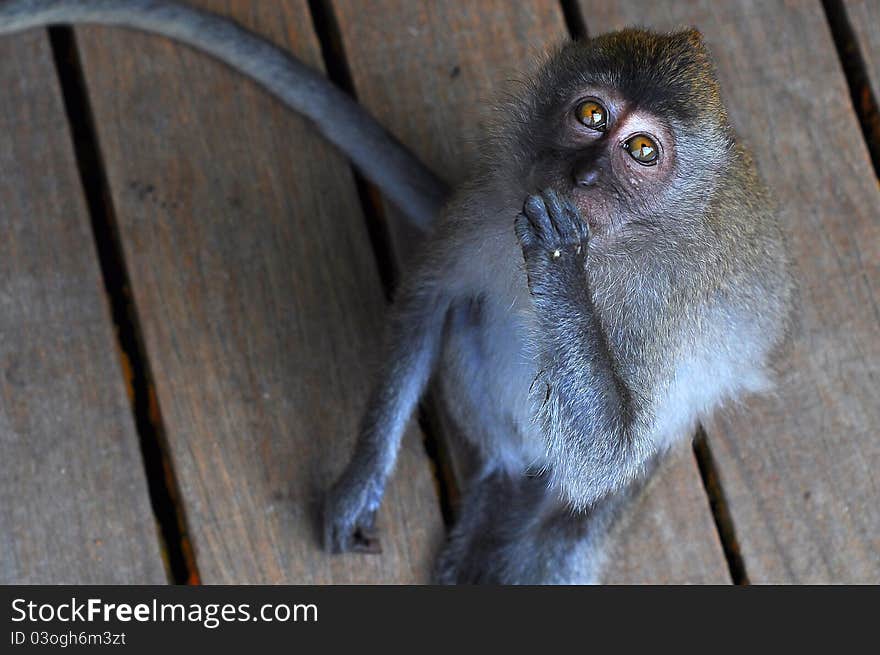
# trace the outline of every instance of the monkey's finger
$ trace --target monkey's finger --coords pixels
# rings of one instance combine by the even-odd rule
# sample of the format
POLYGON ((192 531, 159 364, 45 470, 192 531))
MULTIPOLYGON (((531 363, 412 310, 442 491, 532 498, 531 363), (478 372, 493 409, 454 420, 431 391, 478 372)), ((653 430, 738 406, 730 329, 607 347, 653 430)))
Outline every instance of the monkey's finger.
POLYGON ((325 526, 323 544, 324 550, 332 554, 339 554, 346 551, 344 540, 342 537, 344 531, 339 530, 336 526, 330 525, 325 526))
POLYGON ((547 213, 553 226, 557 236, 562 236, 568 231, 566 223, 570 221, 565 210, 563 202, 556 191, 551 188, 547 188, 542 194, 547 213))
POLYGON ((527 249, 534 248, 537 244, 537 240, 534 234, 534 229, 525 213, 519 213, 516 218, 514 225, 517 238, 522 248, 527 249))
POLYGON ((583 217, 580 211, 572 201, 567 197, 563 199, 563 207, 564 211, 576 233, 581 240, 589 240, 591 234, 588 221, 583 217))
POLYGON ((360 516, 351 533, 351 550, 355 552, 370 553, 381 553, 382 551, 376 528, 376 511, 370 511, 360 516))
POLYGON ((351 540, 351 545, 350 550, 354 552, 374 554, 378 554, 382 553, 382 548, 376 532, 371 529, 358 528, 353 534, 351 540))
POLYGON ((361 527, 349 524, 345 525, 330 526, 324 537, 324 549, 331 554, 339 554, 347 552, 381 553, 381 546, 375 530, 371 528, 361 527))
POLYGON ((586 222, 582 220, 578 209, 568 197, 562 196, 552 189, 546 189, 544 193, 545 203, 559 239, 563 243, 585 240, 589 235, 585 232, 586 222))
POLYGON ((347 518, 346 513, 341 512, 336 501, 337 496, 335 491, 331 491, 326 498, 322 509, 323 537, 323 546, 326 551, 332 554, 337 554, 351 550, 350 540, 355 529, 354 520, 347 518))
POLYGON ((531 195, 526 200, 523 208, 523 212, 531 225, 536 237, 539 242, 545 242, 554 238, 554 229, 543 197, 539 195, 531 195))

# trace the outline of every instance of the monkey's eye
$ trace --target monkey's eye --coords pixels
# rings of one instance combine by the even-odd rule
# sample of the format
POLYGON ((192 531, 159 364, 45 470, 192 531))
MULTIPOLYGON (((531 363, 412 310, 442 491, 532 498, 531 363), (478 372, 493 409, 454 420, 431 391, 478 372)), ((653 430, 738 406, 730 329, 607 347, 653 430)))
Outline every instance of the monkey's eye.
POLYGON ((659 151, 656 142, 646 135, 640 134, 629 138, 628 140, 624 142, 623 147, 630 155, 634 160, 643 165, 648 166, 655 165, 658 159, 659 151))
POLYGON ((607 123, 607 111, 600 103, 594 100, 586 100, 579 105, 576 111, 578 120, 584 125, 596 131, 605 131, 607 123))

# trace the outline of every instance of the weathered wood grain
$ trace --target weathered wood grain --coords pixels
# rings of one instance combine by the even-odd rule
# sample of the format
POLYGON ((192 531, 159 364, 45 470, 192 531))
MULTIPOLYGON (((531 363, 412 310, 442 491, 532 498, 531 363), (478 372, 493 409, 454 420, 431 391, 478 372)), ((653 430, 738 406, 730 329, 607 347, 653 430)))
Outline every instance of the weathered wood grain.
POLYGON ((778 199, 801 284, 800 316, 790 351, 785 354, 776 395, 750 401, 742 408, 722 412, 706 428, 749 578, 754 582, 880 582, 880 439, 880 244, 880 196, 820 3, 816 2, 700 1, 655 2, 628 0, 615 3, 581 0, 591 34, 634 23, 662 29, 691 24, 702 30, 715 56, 733 122, 754 149, 763 174, 778 199))
MULTIPOLYGON (((379 518, 384 554, 329 556, 320 550, 315 519, 320 498, 349 456, 378 354, 383 297, 348 164, 319 139, 306 124, 248 82, 200 54, 153 37, 103 29, 77 29, 87 81, 160 404, 202 580, 211 583, 425 582, 442 530, 435 486, 417 429, 410 430, 379 518)), ((262 2, 208 0, 194 3, 233 16, 318 67, 321 59, 305 0, 262 2)))
MULTIPOLYGON (((850 22, 856 35, 858 43, 866 68, 866 72, 870 80, 871 88, 875 99, 880 98, 880 3, 876 0, 844 0, 844 5, 850 22)), ((861 93, 868 93, 868 90, 861 90, 861 93)))
MULTIPOLYGON (((368 12, 358 0, 333 0, 333 6, 340 26, 344 49, 360 101, 434 169, 454 184, 463 180, 485 126, 485 115, 493 99, 505 89, 517 89, 508 81, 520 79, 538 54, 566 36, 563 20, 558 4, 544 1, 510 3, 502 1, 413 3, 406 0, 372 1, 368 12)), ((729 576, 692 455, 684 448, 672 458, 616 531, 613 563, 606 579, 613 582, 729 582, 729 576)), ((412 247, 405 234, 397 238, 398 256, 405 257, 412 247)))
POLYGON ((44 31, 0 38, 0 89, 0 264, 0 584, 57 584, 164 583, 166 578, 139 449, 93 243, 48 40, 44 31))

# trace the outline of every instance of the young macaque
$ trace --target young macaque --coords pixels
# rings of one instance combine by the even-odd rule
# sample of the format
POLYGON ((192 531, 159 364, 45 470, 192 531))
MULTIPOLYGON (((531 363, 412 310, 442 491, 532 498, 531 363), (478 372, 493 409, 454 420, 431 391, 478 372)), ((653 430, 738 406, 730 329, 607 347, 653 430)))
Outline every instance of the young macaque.
POLYGON ((693 30, 666 35, 626 30, 564 46, 537 71, 521 98, 496 110, 498 120, 479 169, 447 206, 399 293, 392 311, 385 363, 365 416, 352 462, 331 492, 326 507, 325 541, 332 550, 350 550, 371 544, 374 516, 394 463, 404 426, 434 369, 438 367, 448 410, 482 456, 482 468, 469 485, 463 509, 436 569, 439 582, 545 583, 596 581, 601 571, 603 537, 634 482, 644 478, 650 463, 676 440, 692 434, 698 420, 724 401, 769 387, 768 357, 784 335, 792 289, 783 236, 749 154, 737 142, 720 99, 711 59, 699 33, 693 30))
MULTIPOLYGON (((626 30, 564 45, 540 67, 519 99, 497 108, 495 128, 476 171, 436 217, 419 259, 402 283, 390 314, 386 353, 349 466, 327 497, 324 516, 325 547, 333 551, 374 549, 374 517, 394 466, 404 428, 433 373, 437 370, 449 414, 480 454, 481 466, 469 484, 456 525, 438 561, 438 582, 557 583, 597 581, 602 569, 603 540, 619 508, 673 441, 692 434, 697 422, 724 401, 769 387, 769 357, 784 335, 793 287, 777 217, 751 161, 730 127, 707 49, 694 29, 671 34, 626 30)), ((7 0, 0 3, 0 34, 52 23, 89 22, 124 26, 164 35, 207 52, 254 79, 306 117, 419 225, 426 226, 441 204, 445 187, 348 97, 299 61, 227 19, 164 0, 7 0)))

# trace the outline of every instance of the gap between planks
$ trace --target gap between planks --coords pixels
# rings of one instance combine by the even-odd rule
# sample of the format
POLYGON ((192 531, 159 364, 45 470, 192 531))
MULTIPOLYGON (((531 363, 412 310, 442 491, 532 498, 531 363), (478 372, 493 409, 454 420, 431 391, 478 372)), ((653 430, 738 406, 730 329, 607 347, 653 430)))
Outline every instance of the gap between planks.
MULTIPOLYGON (((872 155, 876 173, 876 140, 871 144, 871 135, 865 128, 865 110, 876 116, 876 97, 870 95, 870 85, 857 83, 866 83, 865 60, 860 53, 867 45, 864 40, 857 41, 851 29, 841 37, 834 24, 835 20, 853 15, 838 2, 824 2, 825 14, 821 16, 823 22, 830 25, 835 41, 835 56, 842 59, 854 105, 864 132, 864 138, 872 155), (846 54, 857 53, 856 66, 847 68, 846 54), (854 85, 853 71, 856 75, 854 85)), ((738 570, 743 576, 742 582, 747 582, 749 577, 744 566, 740 568, 738 544, 741 540, 734 532, 730 509, 737 509, 726 501, 729 491, 735 496, 738 490, 734 481, 730 483, 731 489, 721 489, 718 481, 723 479, 714 463, 715 459, 707 443, 699 440, 695 444, 695 452, 707 492, 712 500, 713 516, 720 534, 731 573, 736 578, 738 570)), ((749 526, 744 520, 741 531, 743 539, 747 537, 745 545, 750 547, 749 540, 754 540, 754 535, 749 535, 749 526)), ((628 17, 639 19, 638 3, 629 5, 631 12, 628 17)), ((679 21, 683 15, 687 15, 687 9, 675 14, 679 21)), ((750 561, 750 566, 760 569, 761 565, 750 561)), ((719 454, 725 455, 722 443, 719 454)), ((762 577, 760 570, 757 576, 762 577)), ((849 23, 844 25, 851 28, 849 23)))
MULTIPOLYGON (((358 84, 365 80, 368 85, 377 82, 380 90, 373 94, 370 86, 361 88, 362 92, 370 91, 360 99, 386 119, 386 124, 394 125, 394 120, 389 121, 389 113, 394 116, 394 110, 385 111, 382 104, 388 102, 389 97, 394 97, 396 83, 395 79, 396 75, 389 75, 389 66, 394 68, 396 60, 392 53, 391 60, 387 60, 388 54, 388 48, 380 49, 385 54, 380 54, 378 59, 364 57, 365 51, 369 52, 370 46, 361 42, 358 46, 358 39, 364 38, 365 34, 352 26, 359 24, 360 19, 356 3, 341 3, 341 6, 335 2, 333 4, 347 51, 349 64, 354 78, 358 84), (376 71, 381 71, 379 80, 372 80, 371 75, 364 72, 364 59, 370 60, 372 66, 383 66, 376 71), (348 42, 349 37, 355 41, 348 42), (353 52, 358 54, 355 56, 351 56, 353 52), (352 36, 355 32, 358 36, 352 36)), ((710 544, 704 551, 695 553, 699 555, 711 552, 710 559, 714 556, 712 563, 713 567, 720 575, 723 570, 723 580, 730 581, 729 570, 725 560, 715 525, 711 522, 709 511, 710 507, 705 494, 702 483, 697 483, 698 478, 697 465, 692 453, 685 453, 689 460, 687 467, 692 470, 686 472, 688 476, 692 473, 694 477, 688 477, 692 482, 692 490, 694 495, 688 498, 698 512, 704 512, 701 516, 703 520, 699 523, 700 529, 706 532, 700 534, 701 539, 704 535, 710 544)), ((569 14, 567 21, 563 21, 564 13, 559 11, 560 6, 557 2, 554 6, 537 4, 531 9, 543 16, 547 16, 552 13, 554 20, 544 20, 542 27, 545 31, 540 33, 532 32, 527 36, 522 33, 527 25, 537 25, 539 18, 526 7, 519 16, 521 23, 515 29, 524 42, 529 38, 543 40, 545 36, 550 36, 552 31, 553 39, 562 36, 567 30, 573 30, 571 26, 577 24, 576 18, 569 14), (554 27, 562 28, 557 35, 554 27), (537 7, 542 8, 538 12, 537 7)), ((403 49, 401 56, 408 58, 418 55, 421 50, 421 45, 413 45, 413 40, 417 43, 420 39, 417 33, 429 18, 447 29, 456 22, 449 16, 455 13, 454 9, 448 7, 444 9, 438 7, 435 14, 429 11, 427 16, 422 16, 418 19, 409 14, 407 20, 411 19, 414 21, 399 25, 400 30, 408 30, 409 36, 403 38, 400 45, 403 49), (407 49, 406 43, 414 46, 411 51, 407 49)), ((641 548, 627 539, 623 539, 623 551, 619 553, 623 568, 616 572, 626 580, 628 575, 638 575, 637 569, 627 568, 627 563, 631 564, 637 560, 636 550, 641 548)), ((429 79, 433 79, 435 65, 446 66, 446 70, 451 78, 455 78, 461 70, 457 64, 456 58, 446 59, 442 56, 432 57, 431 55, 437 53, 428 53, 427 60, 429 62, 427 71, 423 71, 429 79)), ((441 128, 444 134, 448 135, 450 130, 442 128, 454 127, 455 124, 445 125, 442 119, 437 122, 438 115, 430 115, 426 120, 430 121, 433 129, 441 128)), ((382 19, 374 16, 372 21, 364 20, 371 26, 365 29, 367 34, 373 34, 368 31, 377 28, 381 34, 382 19)), ((491 10, 497 12, 504 7, 503 3, 487 3, 481 6, 481 11, 485 10, 487 14, 491 10), (490 9, 485 5, 491 5, 490 9)), ((480 30, 474 25, 476 20, 473 15, 469 14, 469 18, 463 20, 464 24, 463 29, 468 30, 473 26, 476 32, 480 30)), ((397 2, 388 2, 381 5, 386 11, 394 12, 401 8, 397 2)), ((470 42, 466 46, 469 56, 474 56, 474 52, 483 44, 470 42)), ((405 123, 407 112, 411 113, 412 107, 404 103, 402 111, 405 123)), ((658 561, 657 557, 652 558, 646 555, 637 561, 658 561)), ((460 87, 456 96, 459 102, 462 98, 461 93, 469 94, 460 87)), ((652 532, 651 528, 646 524, 642 526, 642 532, 652 532)), ((408 130, 404 125, 403 129, 412 140, 413 130, 408 130)), ((405 80, 409 69, 405 67, 401 74, 405 80)), ((481 67, 478 75, 486 75, 487 71, 481 67)), ((449 155, 447 150, 439 157, 440 163, 444 159, 443 155, 449 155)), ((425 44, 424 48, 429 48, 436 44, 432 42, 425 44)), ((393 32, 393 26, 387 26, 389 31, 385 36, 393 32)), ((452 447, 458 445, 453 437, 452 447)), ((440 71, 441 83, 445 79, 440 71)), ((424 76, 417 78, 424 83, 424 76)), ((484 84, 487 80, 482 76, 481 80, 484 84)), ((684 560, 678 562, 679 565, 684 565, 684 560)), ((468 136, 463 134, 458 138, 465 138, 468 136)), ((680 550, 671 550, 670 552, 680 552, 680 550)), ((666 478, 665 483, 669 483, 670 479, 666 478)), ((419 14, 418 10, 414 10, 414 14, 419 14)), ((427 32, 430 32, 430 28, 426 27, 427 32)), ((414 132, 420 132, 417 127, 414 132)), ((680 488, 675 491, 685 491, 680 488)), ((418 143, 417 139, 411 143, 418 143)), ((452 437, 456 436, 453 430, 452 437)), ((391 227, 396 227, 396 222, 391 227)), ((681 573, 680 566, 677 570, 681 573)), ((701 573, 706 573, 701 568, 701 573)), ((425 34, 426 38, 431 34, 425 34)), ((693 567, 698 569, 701 567, 697 566, 693 567)), ((450 436, 444 433, 445 437, 450 436)), ((452 104, 456 104, 453 99, 452 104)), ((444 170, 450 171, 446 167, 444 170)), ((409 250, 404 248, 404 252, 409 250)), ((689 485, 685 485, 686 490, 689 485)), ((701 560, 703 564, 706 560, 701 560)), ((434 161, 435 165, 439 162, 434 161)), ((481 13, 475 10, 476 13, 481 13)))
MULTIPOLYGON (((452 456, 443 437, 441 410, 428 398, 419 405, 417 419, 424 438, 424 448, 433 472, 443 521, 447 529, 454 523, 454 510, 460 493, 451 462, 452 456)), ((399 279, 400 271, 393 253, 393 242, 388 217, 383 209, 381 192, 364 178, 354 166, 350 166, 355 180, 358 195, 386 299, 390 302, 399 279)), ((338 23, 332 7, 326 0, 307 0, 315 33, 318 39, 328 78, 357 101, 357 95, 344 48, 338 23)))
POLYGON ((880 106, 872 88, 865 56, 842 0, 822 0, 822 4, 835 47, 850 93, 852 104, 859 122, 872 162, 875 173, 880 178, 880 106))
MULTIPOLYGON (((712 454, 710 445, 702 426, 698 424, 692 443, 693 454, 716 531, 733 585, 750 585, 749 578, 742 558, 734 524, 732 520, 726 496, 720 482, 715 459, 712 454)), ((588 22, 577 0, 559 0, 569 33, 573 39, 586 38, 590 34, 588 22)))
POLYGON ((71 27, 48 28, 55 67, 62 92, 66 116, 72 138, 77 167, 90 218, 92 234, 96 246, 103 285, 108 298, 115 330, 117 351, 138 436, 151 504, 163 549, 168 580, 175 584, 199 584, 197 564, 187 534, 184 510, 181 503, 176 478, 166 449, 163 425, 148 360, 143 347, 138 312, 131 294, 127 270, 119 239, 117 226, 74 36, 71 27))

